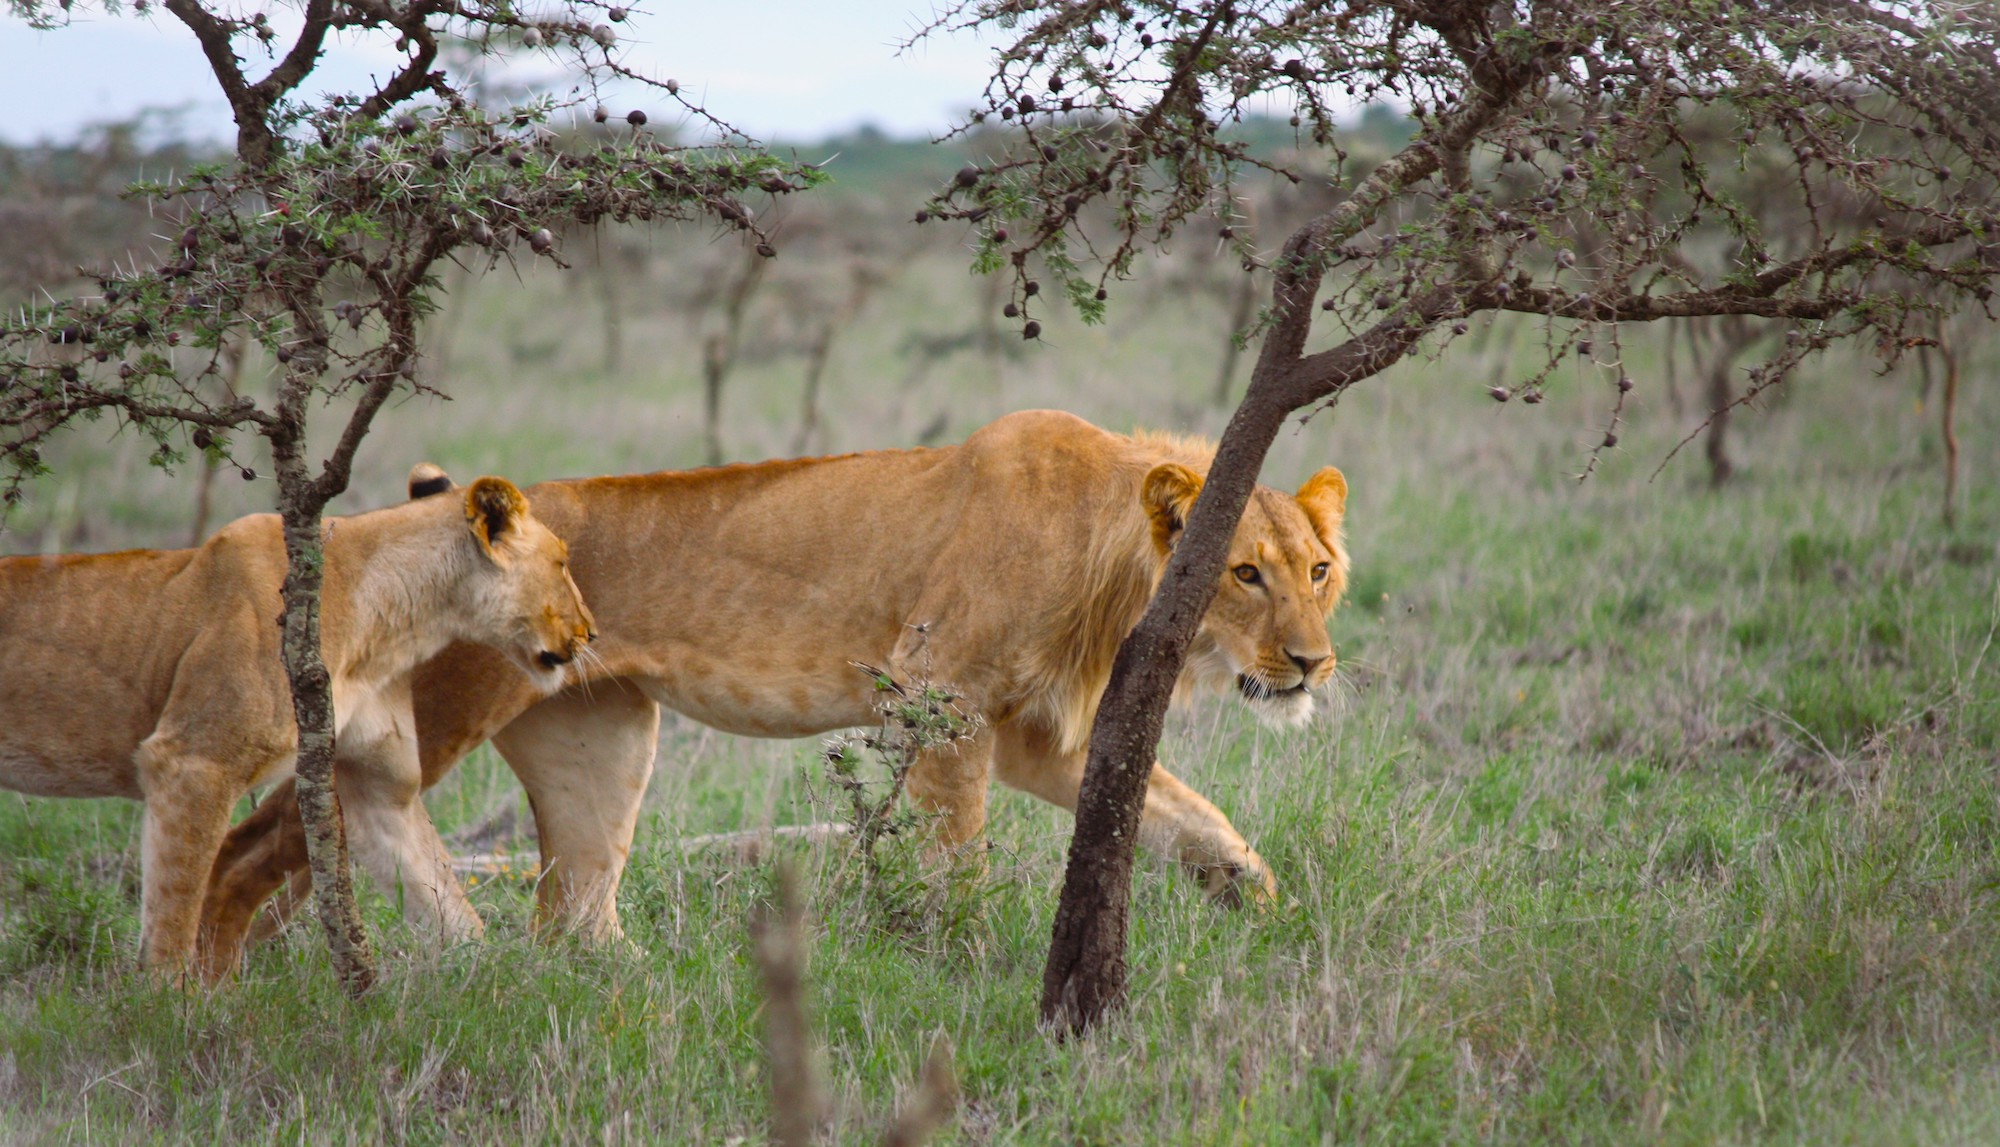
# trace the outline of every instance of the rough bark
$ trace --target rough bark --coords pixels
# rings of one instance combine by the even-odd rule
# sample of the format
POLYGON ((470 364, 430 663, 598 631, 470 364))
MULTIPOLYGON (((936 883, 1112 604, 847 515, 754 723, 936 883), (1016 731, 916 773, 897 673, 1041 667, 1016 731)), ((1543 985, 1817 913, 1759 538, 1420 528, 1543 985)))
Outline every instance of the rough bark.
POLYGON ((376 975, 356 901, 339 801, 333 786, 334 737, 330 678, 320 655, 320 596, 323 566, 319 511, 296 505, 291 497, 280 497, 289 569, 284 585, 283 652, 298 727, 297 786, 317 904, 337 977, 346 993, 357 996, 372 988, 376 975))
POLYGON ((1507 69, 1490 60, 1478 71, 1479 90, 1431 136, 1382 162, 1343 202, 1306 223, 1288 239, 1274 263, 1271 316, 1247 392, 1219 441, 1209 473, 1147 611, 1119 650, 1093 726, 1071 848, 1044 973, 1042 1022, 1071 1033, 1089 1030, 1123 999, 1126 975, 1124 958, 1131 872, 1146 787, 1171 693, 1202 615, 1216 592, 1230 541, 1275 435, 1288 414, 1338 393, 1397 362, 1441 317, 1465 313, 1484 269, 1469 262, 1466 282, 1435 290, 1334 347, 1306 354, 1315 301, 1330 252, 1365 228, 1404 191, 1440 172, 1463 172, 1473 140, 1512 101, 1540 79, 1537 69, 1507 69))
POLYGON ((341 435, 316 476, 312 474, 304 451, 307 410, 324 366, 326 339, 315 294, 294 298, 291 314, 307 337, 307 352, 295 358, 279 389, 274 424, 264 432, 272 448, 289 567, 283 590, 282 651, 298 727, 297 790, 315 896, 337 978, 348 995, 357 996, 371 989, 377 975, 356 901, 342 818, 334 785, 334 720, 329 675, 320 653, 320 596, 324 565, 322 529, 324 508, 349 485, 353 456, 414 354, 417 318, 411 306, 384 307, 390 333, 377 352, 379 367, 367 377, 341 435))

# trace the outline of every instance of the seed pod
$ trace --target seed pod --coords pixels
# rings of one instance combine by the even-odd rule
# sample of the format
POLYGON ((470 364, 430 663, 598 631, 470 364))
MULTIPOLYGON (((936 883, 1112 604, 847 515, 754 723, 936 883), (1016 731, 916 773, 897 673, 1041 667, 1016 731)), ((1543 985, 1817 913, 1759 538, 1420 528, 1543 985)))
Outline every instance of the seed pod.
POLYGON ((292 359, 293 355, 292 351, 287 347, 280 346, 274 352, 274 357, 280 364, 287 363, 292 359))
POLYGON ((1019 316, 1020 312, 1019 306, 1015 303, 1010 301, 1003 306, 1003 316, 1011 319, 1019 316))
POLYGON ((926 223, 930 217, 929 211, 919 209, 915 214, 913 218, 913 222, 919 225, 926 223))
POLYGON ((768 243, 758 243, 755 248, 756 253, 763 258, 774 258, 777 253, 776 249, 768 243))
POLYGON ((1105 301, 1108 297, 1108 291, 1101 287, 1096 289, 1093 296, 1096 301, 1105 301))
POLYGON ((240 467, 240 476, 246 482, 255 480, 257 476, 254 470, 247 466, 240 467))
POLYGON ((495 240, 495 235, 489 225, 483 221, 476 221, 470 229, 469 235, 473 242, 483 246, 491 246, 495 240))
POLYGON ((1034 320, 1030 320, 1023 326, 1022 335, 1025 340, 1031 340, 1038 339, 1041 332, 1041 326, 1039 322, 1034 320))
POLYGON ((991 234, 991 241, 997 244, 1006 242, 1009 237, 1009 233, 1007 229, 1003 227, 996 227, 991 234))
POLYGON ((397 116, 394 122, 395 130, 400 134, 406 136, 414 134, 420 127, 418 119, 413 115, 407 112, 397 116))
POLYGON ((1226 225, 1220 228, 1218 233, 1220 238, 1227 240, 1233 238, 1235 234, 1233 227, 1226 225))
POLYGON ((671 95, 677 95, 679 88, 677 80, 671 78, 665 81, 664 86, 667 91, 671 95))
POLYGON ((212 446, 214 441, 212 433, 207 427, 197 427, 191 434, 190 439, 193 446, 198 449, 205 450, 212 446))
POLYGON ((1332 298, 1327 298, 1320 303, 1321 309, 1326 312, 1333 312, 1336 308, 1336 299, 1332 298))
POLYGON ((1453 324, 1451 330, 1454 335, 1462 335, 1466 334, 1469 328, 1467 323, 1461 321, 1453 324))
POLYGON ((602 47, 609 48, 615 45, 617 41, 617 33, 607 24, 597 24, 591 30, 591 37, 602 47))
POLYGON ((1614 432, 1607 432, 1603 440, 1603 447, 1607 449, 1614 448, 1618 445, 1619 440, 1618 435, 1614 432))
POLYGON ((1494 401, 1502 403, 1508 401, 1511 396, 1509 391, 1505 387, 1494 386, 1489 388, 1487 393, 1494 401))
POLYGON ((546 228, 538 228, 529 235, 529 243, 534 252, 538 254, 547 254, 553 249, 554 241, 552 233, 546 228))
POLYGON ((648 122, 648 115, 642 110, 638 109, 634 109, 627 114, 626 119, 631 126, 638 127, 642 127, 648 122))
POLYGON ((1032 95, 1023 93, 1016 102, 1020 113, 1024 115, 1031 114, 1037 110, 1037 103, 1032 95))
POLYGON ((1575 255, 1570 249, 1560 249, 1555 256, 1555 260, 1561 267, 1569 267, 1574 265, 1575 261, 1575 255))
POLYGON ((60 377, 66 382, 76 382, 79 378, 79 373, 76 367, 70 364, 65 364, 59 370, 60 377))
POLYGON ((622 22, 626 19, 628 14, 627 9, 620 7, 612 7, 607 10, 606 16, 613 22, 622 22))
POLYGON ((1394 298, 1385 292, 1377 295, 1373 301, 1376 308, 1385 310, 1391 308, 1394 304, 1394 298))
POLYGON ((1023 286, 1023 293, 1025 297, 1034 297, 1040 292, 1040 286, 1037 280, 1028 280, 1023 286))
POLYGON ((363 324, 365 319, 365 311, 358 308, 347 314, 347 321, 351 329, 358 331, 363 324))
POLYGON ((1622 393, 1630 392, 1634 388, 1635 383, 1629 376, 1621 375, 1617 383, 1617 389, 1622 393))
POLYGON ((118 369, 118 375, 121 380, 129 380, 137 372, 131 363, 121 363, 118 369))
POLYGON ((607 122, 609 118, 609 113, 607 108, 602 105, 597 105, 594 109, 592 115, 593 121, 600 124, 607 122))
POLYGON ((1524 403, 1531 405, 1540 404, 1543 400, 1543 394, 1539 391, 1532 391, 1523 396, 1524 403))
POLYGON ((543 46, 545 39, 544 35, 538 27, 530 26, 522 32, 522 44, 529 49, 538 49, 543 46))
POLYGON ((957 187, 969 188, 977 184, 980 174, 980 169, 975 166, 967 166, 962 168, 955 174, 954 181, 957 187))
POLYGON ((186 252, 191 252, 197 249, 199 242, 199 231, 193 227, 189 227, 183 233, 179 242, 180 249, 186 252))

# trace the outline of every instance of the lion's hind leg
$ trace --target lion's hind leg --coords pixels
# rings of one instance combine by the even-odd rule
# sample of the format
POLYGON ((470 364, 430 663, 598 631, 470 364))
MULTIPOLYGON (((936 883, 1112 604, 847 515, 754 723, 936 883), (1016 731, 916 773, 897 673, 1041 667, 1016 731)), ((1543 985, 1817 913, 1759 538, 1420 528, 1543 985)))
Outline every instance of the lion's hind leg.
POLYGON ((244 947, 267 940, 311 887, 305 836, 293 781, 288 777, 226 835, 211 871, 204 905, 201 929, 203 975, 212 983, 237 968, 244 947), (260 910, 268 897, 285 888, 290 901, 283 905, 273 901, 272 911, 280 914, 276 921, 260 910))

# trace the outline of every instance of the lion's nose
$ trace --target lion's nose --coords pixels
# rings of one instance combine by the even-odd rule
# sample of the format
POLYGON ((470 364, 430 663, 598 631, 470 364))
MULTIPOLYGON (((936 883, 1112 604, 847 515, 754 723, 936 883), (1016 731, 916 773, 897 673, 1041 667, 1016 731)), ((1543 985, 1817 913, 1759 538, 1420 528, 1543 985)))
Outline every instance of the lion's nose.
POLYGON ((1309 681, 1314 670, 1329 659, 1327 656, 1309 656, 1293 653, 1288 650, 1287 655, 1294 665, 1298 667, 1303 677, 1309 681))

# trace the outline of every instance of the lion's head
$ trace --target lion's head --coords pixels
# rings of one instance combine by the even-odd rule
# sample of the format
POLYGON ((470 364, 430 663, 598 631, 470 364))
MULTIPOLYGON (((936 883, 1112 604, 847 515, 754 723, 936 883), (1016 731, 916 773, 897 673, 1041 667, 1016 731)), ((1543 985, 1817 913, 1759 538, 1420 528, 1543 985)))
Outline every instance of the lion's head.
MULTIPOLYGON (((1332 678, 1336 660, 1325 622, 1347 587, 1348 557, 1341 540, 1347 485, 1339 469, 1327 467, 1315 474, 1292 497, 1264 486, 1256 486, 1232 539, 1222 582, 1189 650, 1188 671, 1196 681, 1235 687, 1262 717, 1282 723, 1301 723, 1313 710, 1312 693, 1332 678)), ((1144 479, 1141 497, 1153 526, 1154 543, 1163 557, 1170 550, 1201 488, 1202 476, 1182 464, 1167 462, 1155 466, 1144 479)))
POLYGON ((569 572, 567 545, 531 514, 527 499, 512 483, 497 477, 480 477, 457 494, 462 498, 465 522, 484 560, 480 574, 468 580, 467 590, 475 599, 467 604, 466 616, 496 619, 496 631, 475 635, 473 639, 502 650, 542 686, 552 690, 564 683, 564 669, 595 637, 595 622, 569 572))

